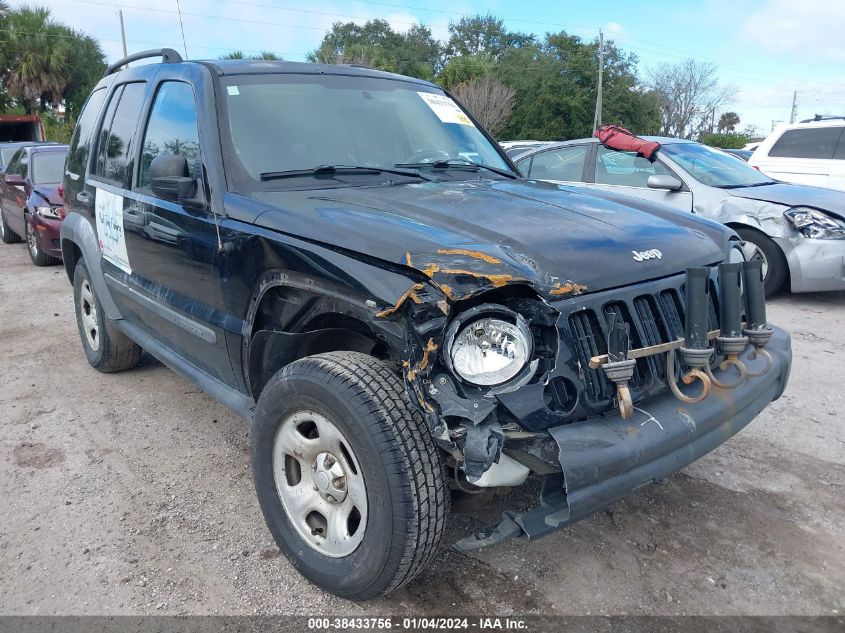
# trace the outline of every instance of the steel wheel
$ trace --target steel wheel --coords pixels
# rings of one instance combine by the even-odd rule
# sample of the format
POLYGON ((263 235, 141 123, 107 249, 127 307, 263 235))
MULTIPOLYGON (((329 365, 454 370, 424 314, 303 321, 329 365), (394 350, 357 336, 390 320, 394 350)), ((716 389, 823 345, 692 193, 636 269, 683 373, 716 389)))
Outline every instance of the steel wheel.
POLYGON ((99 348, 100 340, 96 306, 89 281, 86 278, 81 285, 80 294, 80 316, 88 344, 95 353, 99 348))
POLYGON ((0 206, 0 239, 6 239, 6 233, 7 229, 5 223, 2 210, 2 206, 0 206))
POLYGON ((302 410, 288 415, 277 428, 273 449, 273 473, 278 494, 288 518, 303 540, 319 553, 334 558, 344 557, 354 552, 363 539, 367 521, 367 496, 362 471, 349 443, 334 424, 324 416, 314 411, 302 410))
POLYGON ((36 235, 28 219, 25 218, 25 230, 27 246, 33 260, 37 259, 39 255, 39 248, 36 235))
POLYGON ((742 248, 744 254, 747 261, 754 261, 758 260, 762 262, 762 273, 764 280, 768 273, 769 264, 768 259, 764 251, 756 244, 750 241, 745 241, 745 242, 742 248))

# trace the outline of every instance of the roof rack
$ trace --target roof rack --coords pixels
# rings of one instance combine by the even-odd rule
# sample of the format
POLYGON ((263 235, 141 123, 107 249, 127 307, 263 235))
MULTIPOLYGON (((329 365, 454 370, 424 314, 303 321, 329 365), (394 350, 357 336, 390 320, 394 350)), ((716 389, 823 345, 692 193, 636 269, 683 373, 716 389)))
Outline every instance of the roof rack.
POLYGON ((178 63, 184 60, 176 50, 169 48, 148 50, 132 54, 117 61, 107 66, 103 76, 107 76, 114 73, 123 66, 138 60, 156 57, 161 57, 163 63, 178 63))
POLYGON ((845 116, 835 115, 824 115, 816 114, 812 119, 808 119, 800 121, 800 123, 806 123, 823 121, 830 120, 845 120, 845 116))

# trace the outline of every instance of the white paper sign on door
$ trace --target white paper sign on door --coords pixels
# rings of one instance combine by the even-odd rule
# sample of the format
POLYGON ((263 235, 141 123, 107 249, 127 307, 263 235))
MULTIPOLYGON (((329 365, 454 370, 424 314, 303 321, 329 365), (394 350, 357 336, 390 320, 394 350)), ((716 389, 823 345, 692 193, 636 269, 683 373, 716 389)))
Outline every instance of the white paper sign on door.
POLYGON ((118 195, 102 189, 96 189, 95 206, 96 226, 100 249, 104 258, 122 270, 130 274, 131 270, 125 240, 123 220, 123 196, 118 195))

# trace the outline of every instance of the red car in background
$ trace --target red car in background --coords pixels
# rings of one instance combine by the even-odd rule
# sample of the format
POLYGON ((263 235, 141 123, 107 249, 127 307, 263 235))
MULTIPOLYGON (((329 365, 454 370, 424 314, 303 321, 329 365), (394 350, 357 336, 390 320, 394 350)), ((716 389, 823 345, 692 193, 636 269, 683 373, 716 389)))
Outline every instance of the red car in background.
POLYGON ((0 180, 0 239, 7 244, 17 242, 24 236, 34 265, 44 266, 61 261, 59 235, 64 213, 59 187, 64 173, 64 167, 68 145, 34 145, 20 148, 10 160, 0 180))

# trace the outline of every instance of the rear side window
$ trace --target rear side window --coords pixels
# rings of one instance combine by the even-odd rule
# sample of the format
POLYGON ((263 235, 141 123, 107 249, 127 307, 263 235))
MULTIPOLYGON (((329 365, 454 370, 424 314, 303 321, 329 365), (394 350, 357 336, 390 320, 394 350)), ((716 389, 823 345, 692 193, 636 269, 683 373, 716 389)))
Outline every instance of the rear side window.
POLYGON ((144 135, 143 150, 139 175, 138 186, 145 189, 149 187, 149 167, 154 158, 163 154, 184 156, 187 160, 191 176, 196 179, 201 176, 200 167, 199 143, 196 108, 193 91, 190 85, 180 82, 170 81, 162 84, 157 92, 144 135))
POLYGON ((785 131, 768 152, 770 157, 807 158, 814 159, 832 159, 840 136, 844 128, 840 127, 820 127, 816 128, 804 128, 785 131))
POLYGON ((119 95, 116 90, 106 113, 98 149, 96 174, 117 184, 125 184, 126 176, 132 169, 130 149, 133 134, 137 126, 144 100, 146 83, 129 83, 124 86, 119 95))
POLYGON ((91 149, 94 144, 95 129, 106 94, 105 88, 101 88, 94 91, 89 97, 76 124, 69 151, 67 164, 69 171, 77 175, 85 174, 91 149))
POLYGON ((544 180, 573 181, 582 181, 583 169, 589 147, 585 145, 581 145, 553 150, 535 155, 530 170, 529 178, 544 180))

